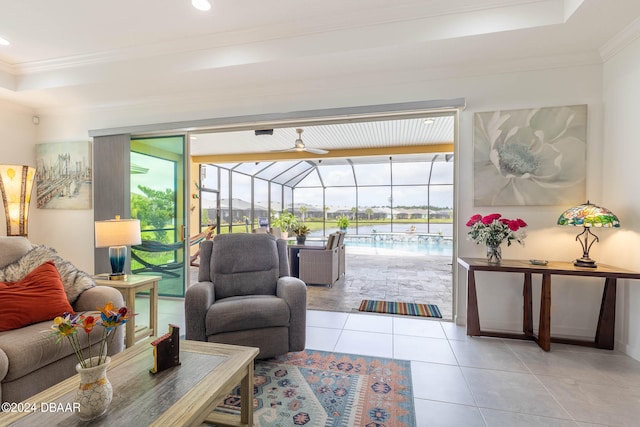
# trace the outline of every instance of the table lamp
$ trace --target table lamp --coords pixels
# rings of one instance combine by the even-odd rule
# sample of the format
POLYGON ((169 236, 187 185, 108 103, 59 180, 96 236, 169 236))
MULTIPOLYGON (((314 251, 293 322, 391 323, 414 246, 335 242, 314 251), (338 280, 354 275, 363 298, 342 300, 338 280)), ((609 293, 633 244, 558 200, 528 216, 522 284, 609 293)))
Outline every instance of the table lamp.
POLYGON ((619 220, 615 214, 605 208, 594 205, 587 201, 586 203, 571 208, 562 213, 556 222, 560 225, 577 226, 584 227, 584 230, 576 236, 576 240, 581 244, 583 251, 582 257, 574 261, 575 266, 582 267, 595 268, 597 263, 589 257, 589 251, 592 245, 599 240, 597 236, 591 232, 591 227, 619 227, 619 220), (589 236, 593 237, 589 243, 589 236))
POLYGON ((0 165, 0 189, 3 201, 6 221, 7 232, 6 236, 27 236, 28 216, 31 196, 36 170, 34 167, 19 165, 0 165))
POLYGON ((109 247, 109 256, 112 272, 109 276, 109 280, 125 280, 126 278, 124 271, 127 254, 127 245, 141 244, 140 222, 136 219, 122 219, 117 215, 114 219, 95 222, 95 244, 96 248, 109 247))

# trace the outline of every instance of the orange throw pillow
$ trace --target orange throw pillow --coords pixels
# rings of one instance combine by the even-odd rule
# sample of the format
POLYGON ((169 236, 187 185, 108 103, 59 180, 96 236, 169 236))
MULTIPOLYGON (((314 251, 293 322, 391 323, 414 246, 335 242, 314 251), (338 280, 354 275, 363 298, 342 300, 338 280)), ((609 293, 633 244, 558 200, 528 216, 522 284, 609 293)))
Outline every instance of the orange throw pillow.
POLYGON ((32 324, 52 319, 66 312, 74 312, 67 299, 62 281, 53 261, 49 261, 38 267, 19 281, 10 283, 0 282, 0 332, 15 329, 32 324))

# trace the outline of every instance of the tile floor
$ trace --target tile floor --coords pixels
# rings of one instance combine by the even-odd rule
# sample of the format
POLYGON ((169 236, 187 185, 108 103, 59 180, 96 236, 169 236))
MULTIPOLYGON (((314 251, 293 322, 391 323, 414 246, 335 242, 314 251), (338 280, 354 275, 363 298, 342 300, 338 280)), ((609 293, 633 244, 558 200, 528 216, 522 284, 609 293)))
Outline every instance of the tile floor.
MULTIPOLYGON (((471 338, 466 336, 464 327, 448 322, 408 317, 309 310, 307 318, 307 348, 313 349, 411 360, 412 377, 417 426, 509 426, 640 426, 640 362, 615 352, 552 343, 552 351, 546 354, 532 342, 486 338, 471 338)), ((165 333, 169 322, 184 327, 183 301, 179 299, 162 299, 159 304, 160 332, 165 333)), ((137 302, 140 322, 148 316, 148 299, 138 298, 137 302)))

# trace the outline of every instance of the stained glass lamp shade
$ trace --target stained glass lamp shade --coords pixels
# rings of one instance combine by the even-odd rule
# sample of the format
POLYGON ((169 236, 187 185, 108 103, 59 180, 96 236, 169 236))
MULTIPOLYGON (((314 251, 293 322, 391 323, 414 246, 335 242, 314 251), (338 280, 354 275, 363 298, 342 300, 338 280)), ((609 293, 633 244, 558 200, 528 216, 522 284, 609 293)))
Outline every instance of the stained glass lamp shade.
POLYGON ((36 169, 32 167, 24 165, 0 165, 0 191, 2 195, 7 229, 6 236, 27 236, 28 218, 31 194, 32 192, 36 169))
POLYGON ((589 257, 589 251, 592 245, 599 240, 597 236, 591 232, 591 228, 596 227, 605 227, 607 228, 620 226, 618 217, 607 209, 592 204, 588 201, 587 203, 577 206, 571 208, 562 213, 558 219, 558 225, 577 226, 584 227, 583 231, 577 235, 576 239, 581 245, 583 250, 583 254, 582 258, 576 259, 573 264, 580 267, 596 268, 596 262, 589 257))

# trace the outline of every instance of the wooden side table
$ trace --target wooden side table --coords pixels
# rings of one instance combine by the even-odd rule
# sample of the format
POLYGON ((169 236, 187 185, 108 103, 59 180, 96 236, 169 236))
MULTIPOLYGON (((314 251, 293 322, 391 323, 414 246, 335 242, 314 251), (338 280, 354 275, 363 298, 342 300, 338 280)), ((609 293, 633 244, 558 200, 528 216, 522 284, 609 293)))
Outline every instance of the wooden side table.
POLYGON ((572 262, 552 261, 545 265, 534 265, 524 260, 504 260, 499 264, 489 264, 485 258, 475 258, 459 257, 457 262, 467 270, 467 336, 484 336, 533 340, 545 351, 550 351, 550 343, 555 342, 576 345, 590 346, 603 349, 613 350, 615 334, 616 289, 617 279, 627 279, 640 280, 640 273, 600 263, 597 268, 576 267, 572 262), (551 336, 551 277, 555 276, 565 276, 593 277, 605 279, 602 300, 594 341, 551 336), (480 325, 476 286, 475 271, 522 273, 524 277, 523 286, 523 334, 481 330, 480 325), (533 327, 532 296, 532 274, 542 275, 541 288, 540 315, 538 336, 534 336, 533 327))
POLYGON ((94 276, 95 283, 102 286, 109 286, 120 291, 125 300, 125 304, 132 313, 136 313, 135 306, 135 295, 139 292, 149 290, 150 300, 150 313, 149 326, 136 329, 136 316, 134 316, 126 323, 125 342, 127 348, 131 347, 139 340, 149 336, 156 336, 158 333, 158 286, 161 276, 139 275, 129 274, 125 280, 111 280, 105 279, 106 275, 100 275, 94 276))

